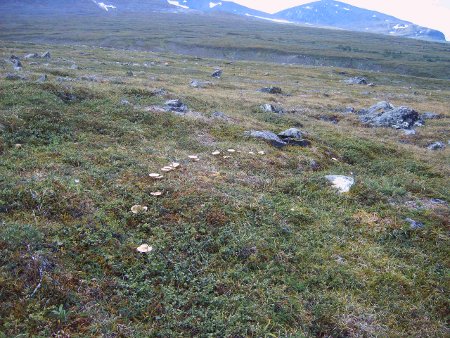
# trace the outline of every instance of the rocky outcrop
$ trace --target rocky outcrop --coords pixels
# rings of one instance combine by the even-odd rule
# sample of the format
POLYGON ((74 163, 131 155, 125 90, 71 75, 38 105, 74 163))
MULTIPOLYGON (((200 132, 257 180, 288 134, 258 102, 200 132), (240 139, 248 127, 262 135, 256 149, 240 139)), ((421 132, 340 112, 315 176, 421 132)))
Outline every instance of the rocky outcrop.
POLYGON ((418 112, 408 107, 402 106, 397 108, 387 102, 382 101, 366 110, 359 111, 360 119, 362 123, 372 127, 389 127, 397 129, 410 129, 416 125, 423 125, 423 122, 420 118, 418 112))

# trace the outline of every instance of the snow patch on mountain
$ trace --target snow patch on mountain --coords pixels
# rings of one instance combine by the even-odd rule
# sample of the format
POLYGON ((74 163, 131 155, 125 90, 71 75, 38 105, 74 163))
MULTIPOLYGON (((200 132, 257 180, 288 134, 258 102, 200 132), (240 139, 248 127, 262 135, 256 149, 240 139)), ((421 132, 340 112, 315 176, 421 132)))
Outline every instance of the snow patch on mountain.
POLYGON ((286 20, 269 18, 258 16, 248 14, 247 12, 245 15, 245 16, 249 17, 253 17, 259 19, 266 20, 277 23, 290 24, 294 23, 286 20))
POLYGON ((113 5, 109 5, 102 2, 98 2, 94 0, 92 0, 94 3, 102 9, 103 9, 108 12, 110 8, 111 9, 117 9, 117 7, 113 5))
POLYGON ((189 9, 189 7, 184 5, 182 5, 178 2, 180 1, 168 0, 166 1, 171 5, 186 9, 189 9))
POLYGON ((209 8, 213 8, 217 6, 221 6, 222 4, 222 2, 214 3, 215 2, 210 2, 209 4, 209 8))

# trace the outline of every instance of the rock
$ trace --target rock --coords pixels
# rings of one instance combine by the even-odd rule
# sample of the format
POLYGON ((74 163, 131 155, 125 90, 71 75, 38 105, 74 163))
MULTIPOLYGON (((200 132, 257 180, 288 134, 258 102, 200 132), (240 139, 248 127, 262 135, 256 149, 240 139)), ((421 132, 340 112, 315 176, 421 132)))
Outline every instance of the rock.
POLYGON ((374 87, 377 86, 373 83, 370 83, 366 85, 370 87, 374 87))
POLYGON ((426 112, 424 113, 419 117, 423 120, 432 119, 438 119, 442 118, 442 115, 431 112, 426 112))
POLYGON ((316 171, 320 169, 320 165, 317 161, 313 160, 310 160, 309 167, 310 165, 311 170, 316 171))
POLYGON ((6 74, 5 77, 6 80, 26 80, 27 78, 21 75, 17 74, 6 74))
POLYGON ((308 146, 311 144, 309 141, 302 139, 302 133, 296 128, 291 128, 282 132, 277 135, 270 131, 247 131, 246 134, 252 137, 259 138, 263 139, 270 142, 274 146, 280 148, 287 145, 303 146, 308 146))
POLYGON ((58 76, 57 78, 56 76, 56 81, 61 82, 71 82, 75 81, 75 79, 68 77, 64 77, 58 76))
POLYGON ((216 111, 211 114, 211 118, 215 119, 226 120, 226 121, 230 120, 230 116, 229 118, 225 113, 216 111))
POLYGON ((410 129, 419 122, 420 126, 420 120, 418 112, 408 107, 401 106, 396 108, 387 102, 380 102, 366 110, 362 110, 359 112, 360 116, 360 121, 364 124, 374 127, 389 127, 397 129, 410 129))
POLYGON ((163 88, 158 88, 160 89, 156 89, 152 91, 151 90, 151 95, 156 96, 162 96, 167 95, 167 91, 163 88))
POLYGON ((186 113, 188 109, 186 105, 180 100, 179 99, 175 99, 173 100, 169 100, 165 102, 165 110, 168 111, 178 113, 186 113))
POLYGON ((394 109, 394 106, 390 104, 391 103, 384 101, 382 101, 372 106, 368 109, 363 109, 358 112, 358 114, 362 115, 375 114, 394 109))
POLYGON ((70 68, 70 69, 74 70, 78 70, 79 68, 76 64, 72 64, 70 68))
POLYGON ((417 134, 416 133, 416 130, 414 129, 402 129, 402 130, 404 134, 404 135, 408 136, 417 134))
POLYGON ((424 226, 424 224, 420 222, 414 220, 410 218, 407 218, 404 220, 410 224, 410 229, 414 230, 423 228, 424 226))
POLYGON ((84 81, 94 82, 98 82, 98 80, 97 76, 93 75, 85 75, 86 76, 82 76, 80 79, 84 81))
POLYGON ((326 122, 330 122, 334 124, 338 124, 339 120, 337 116, 333 116, 323 115, 318 117, 320 118, 319 119, 326 122))
POLYGON ((275 106, 271 104, 265 104, 260 107, 262 111, 270 113, 283 114, 284 112, 283 108, 279 106, 275 106))
POLYGON ((433 151, 444 149, 446 147, 444 143, 442 142, 435 142, 431 144, 426 148, 433 151))
POLYGON ((38 58, 40 57, 39 54, 35 53, 31 53, 33 54, 28 54, 24 56, 25 59, 38 58))
POLYGON ((259 91, 264 93, 275 94, 282 94, 282 89, 278 87, 270 86, 272 87, 265 87, 260 89, 259 91))
POLYGON ((300 130, 296 128, 291 128, 279 133, 278 136, 283 139, 301 139, 303 136, 300 130))
POLYGON ((131 105, 131 104, 128 100, 124 99, 121 99, 120 104, 123 105, 128 106, 126 105, 131 105))
POLYGON ((19 71, 22 69, 22 64, 20 60, 18 59, 12 59, 11 61, 13 65, 14 70, 19 71))
POLYGON ((367 81, 366 78, 359 76, 351 78, 344 80, 344 82, 350 85, 367 85, 367 81))
POLYGON ((37 82, 41 83, 46 82, 48 78, 46 74, 41 75, 38 79, 37 82))
POLYGON ((40 56, 43 58, 50 59, 51 57, 51 55, 49 51, 47 51, 40 56))
POLYGON ((351 188, 354 184, 354 180, 352 177, 339 175, 328 175, 324 177, 331 183, 332 183, 333 187, 337 189, 340 193, 344 193, 349 192, 351 188))
POLYGON ((245 134, 251 137, 256 138, 262 139, 267 141, 274 146, 279 148, 284 146, 288 144, 285 142, 279 137, 274 133, 270 131, 258 131, 252 130, 250 131, 246 131, 245 134))
POLYGON ((220 78, 221 78, 223 71, 220 69, 216 69, 211 75, 211 77, 219 79, 220 78))
POLYGON ((20 58, 13 54, 13 55, 10 56, 10 61, 13 62, 15 60, 20 60, 20 58))
POLYGON ((212 85, 212 83, 208 81, 192 80, 190 84, 191 87, 196 88, 204 88, 208 87, 212 85))

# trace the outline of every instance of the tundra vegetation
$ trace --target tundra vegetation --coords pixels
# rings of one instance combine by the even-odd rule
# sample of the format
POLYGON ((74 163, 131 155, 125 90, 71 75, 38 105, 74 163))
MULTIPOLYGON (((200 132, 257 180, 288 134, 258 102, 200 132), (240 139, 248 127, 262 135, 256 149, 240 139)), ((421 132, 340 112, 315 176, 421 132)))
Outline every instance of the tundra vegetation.
MULTIPOLYGON (((389 65, 391 72, 246 61, 230 61, 200 57, 90 46, 16 42, 5 35, 18 36, 21 30, 1 31, 0 58, 0 337, 31 336, 43 337, 246 336, 448 336, 449 210, 449 55, 441 52, 449 46, 398 39, 408 60, 385 57, 381 48, 375 62, 389 65), (394 107, 408 106, 420 114, 428 112, 424 125, 404 130, 363 124, 357 112, 381 101, 390 102, 394 107), (307 142, 276 147, 260 138, 249 137, 248 131, 270 131, 276 134, 296 127, 307 142), (353 178, 350 191, 341 193, 326 179, 331 174, 353 178), (346 84, 345 79, 362 76, 375 86, 346 84), (14 70, 11 55, 19 56, 22 70, 14 70), (282 88, 281 94, 260 91, 272 87, 282 88), (409 68, 416 76, 394 71, 409 68), (210 75, 217 69, 223 70, 219 79, 210 75), (190 86, 195 79, 209 85, 190 86), (261 109, 268 104, 283 110, 261 109), (431 47, 426 51, 418 51, 415 46, 431 47), (438 141, 442 148, 427 148, 438 141), (48 50, 52 58, 40 57, 48 50), (22 57, 35 52, 39 57, 22 57)), ((69 34, 70 19, 60 34, 69 34)), ((385 37, 373 36, 381 41, 395 41, 385 37)), ((344 46, 357 44, 350 38, 344 46)), ((325 49, 332 56, 335 50, 325 49)))

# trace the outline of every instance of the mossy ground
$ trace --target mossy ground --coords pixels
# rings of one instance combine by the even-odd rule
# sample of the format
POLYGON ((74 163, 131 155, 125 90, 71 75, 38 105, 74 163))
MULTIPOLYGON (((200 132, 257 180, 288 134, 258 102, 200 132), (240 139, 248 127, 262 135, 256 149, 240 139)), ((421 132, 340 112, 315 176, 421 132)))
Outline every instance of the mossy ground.
MULTIPOLYGON (((0 164, 0 336, 131 336, 446 336, 448 332, 448 210, 446 206, 425 209, 409 208, 406 201, 438 198, 449 202, 449 150, 430 152, 425 146, 437 140, 447 143, 450 94, 448 81, 380 73, 368 73, 332 68, 318 68, 248 62, 228 63, 207 59, 96 48, 2 43, 1 58, 50 49, 53 59, 23 61, 27 81, 0 80, 1 159, 0 164), (431 120, 412 137, 390 129, 371 129, 360 126, 356 115, 335 112, 347 106, 363 108, 382 100, 412 107, 420 112, 431 111, 444 115, 444 119, 431 120), (277 149, 259 140, 245 138, 244 130, 257 129, 279 131, 296 126, 305 131, 313 146, 277 149), (204 117, 185 117, 145 109, 177 97, 204 117), (325 182, 324 175, 353 173, 357 182, 349 194, 339 195, 325 182), (181 163, 181 168, 154 182, 147 175, 175 160, 181 163), (377 87, 346 86, 341 81, 351 75, 366 75, 377 87), (280 115, 260 112, 259 105, 274 102, 293 112, 280 115), (258 92, 259 87, 278 85, 290 96, 275 96, 258 92), (241 151, 227 159, 211 156, 211 152, 231 148, 241 151), (191 79, 205 79, 215 83, 207 89, 190 88, 191 79), (57 76, 77 77, 96 75, 98 82, 82 80, 59 82, 57 76), (408 216, 424 223, 426 227, 412 231, 404 220, 408 216), (136 215, 129 211, 134 203, 148 206, 148 212, 136 215), (155 249, 149 254, 139 254, 135 248, 145 242, 155 249), (208 77, 217 65, 225 71, 222 80, 208 77), (221 111, 231 118, 227 121, 210 118, 213 111, 221 111), (318 119, 324 115, 339 117, 337 125, 318 119), (151 93, 160 87, 168 92, 162 97, 151 93), (42 84, 35 81, 43 73, 50 79, 42 84), (165 193, 160 198, 149 195, 156 189, 165 193), (200 157, 199 163, 187 160, 192 153, 200 157), (248 155, 248 151, 265 151, 265 155, 248 155), (319 165, 313 169, 310 164, 313 159, 319 165), (133 104, 121 105, 122 98, 133 104), (75 63, 80 69, 69 69, 75 63)), ((9 71, 10 64, 4 61, 2 75, 9 71)))

